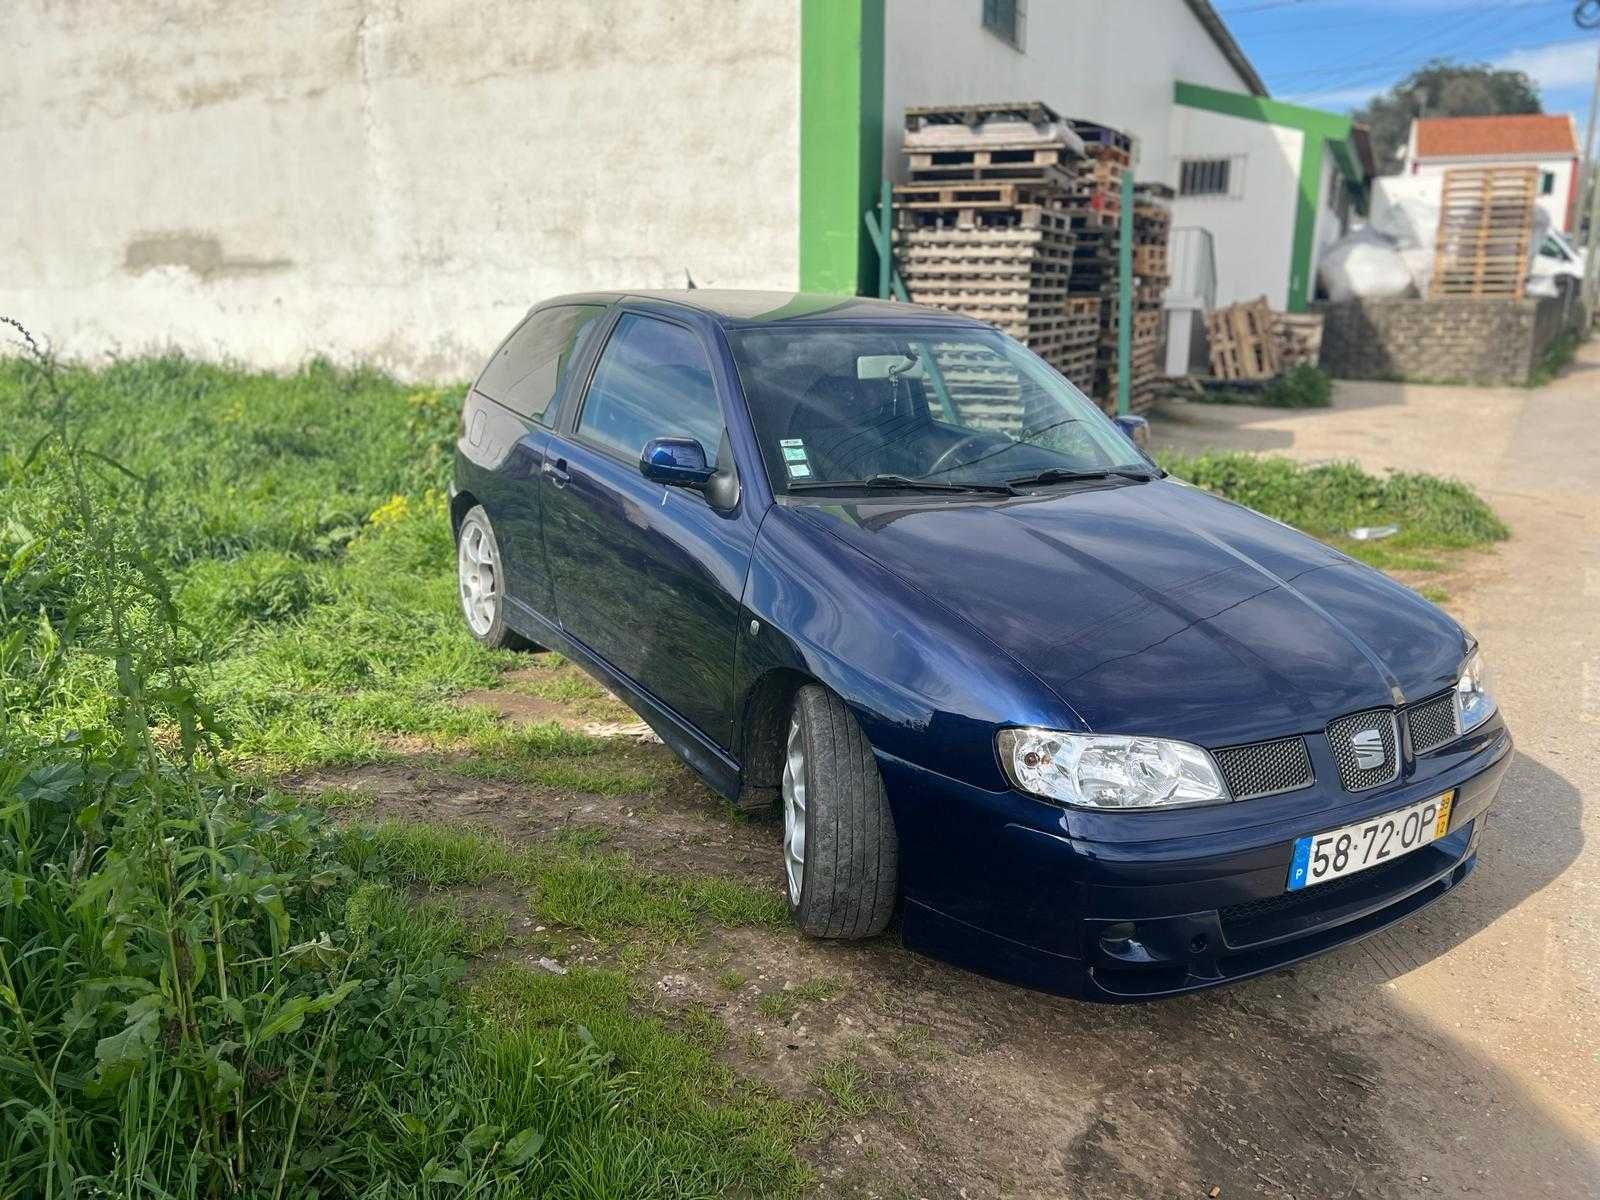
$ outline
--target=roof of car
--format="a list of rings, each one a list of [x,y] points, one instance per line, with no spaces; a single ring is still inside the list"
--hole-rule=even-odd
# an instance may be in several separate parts
[[[560,303],[611,303],[627,299],[651,300],[695,309],[727,324],[734,325],[817,320],[837,321],[866,320],[930,320],[968,325],[980,324],[969,318],[943,310],[879,299],[816,293],[728,289],[692,289],[608,291],[556,297],[538,306]]]

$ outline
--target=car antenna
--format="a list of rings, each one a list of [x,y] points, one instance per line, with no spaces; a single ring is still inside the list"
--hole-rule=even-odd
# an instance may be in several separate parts
[[[688,290],[697,290],[697,286],[693,280],[688,268],[685,269],[686,286]]]

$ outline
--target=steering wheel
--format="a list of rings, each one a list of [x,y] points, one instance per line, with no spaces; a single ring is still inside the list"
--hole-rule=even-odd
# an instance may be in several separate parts
[[[939,455],[932,465],[924,474],[931,476],[953,467],[947,467],[947,462],[955,456],[957,452],[972,443],[979,443],[986,442],[992,439],[992,434],[981,432],[975,432],[967,435],[951,445]]]

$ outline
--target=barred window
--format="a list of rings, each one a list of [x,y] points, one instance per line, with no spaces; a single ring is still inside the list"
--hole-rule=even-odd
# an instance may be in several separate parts
[[[1185,159],[1181,161],[1179,191],[1181,196],[1226,196],[1231,194],[1232,160],[1228,158],[1210,158],[1206,159]]]

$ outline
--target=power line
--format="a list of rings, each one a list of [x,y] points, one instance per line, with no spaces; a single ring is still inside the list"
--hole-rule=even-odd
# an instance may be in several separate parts
[[[1403,61],[1415,61],[1419,51],[1425,50],[1430,60],[1449,54],[1465,53],[1468,45],[1486,31],[1488,24],[1497,20],[1501,13],[1495,10],[1485,11],[1480,9],[1449,27],[1442,33],[1430,33],[1428,37],[1415,39],[1398,50],[1367,61],[1350,60],[1275,77],[1275,85],[1282,86],[1285,80],[1292,83],[1315,80],[1318,88],[1328,90],[1357,85],[1367,78],[1389,74]],[[1502,52],[1506,47],[1496,45],[1495,52]]]
[[[1321,21],[1257,30],[1235,31],[1235,36],[1243,43],[1253,44],[1261,41],[1299,35],[1308,32],[1329,32],[1357,28],[1372,29],[1372,17],[1357,19],[1343,19],[1336,21]],[[1494,11],[1503,13],[1536,8],[1548,8],[1554,5],[1566,6],[1573,0],[1519,0],[1496,7]],[[1398,20],[1409,23],[1437,21],[1441,12],[1416,12],[1408,17],[1386,18],[1390,21]],[[1461,4],[1443,12],[1458,12],[1470,8],[1481,11],[1480,5]],[[1599,6],[1600,0],[1592,0]]]

